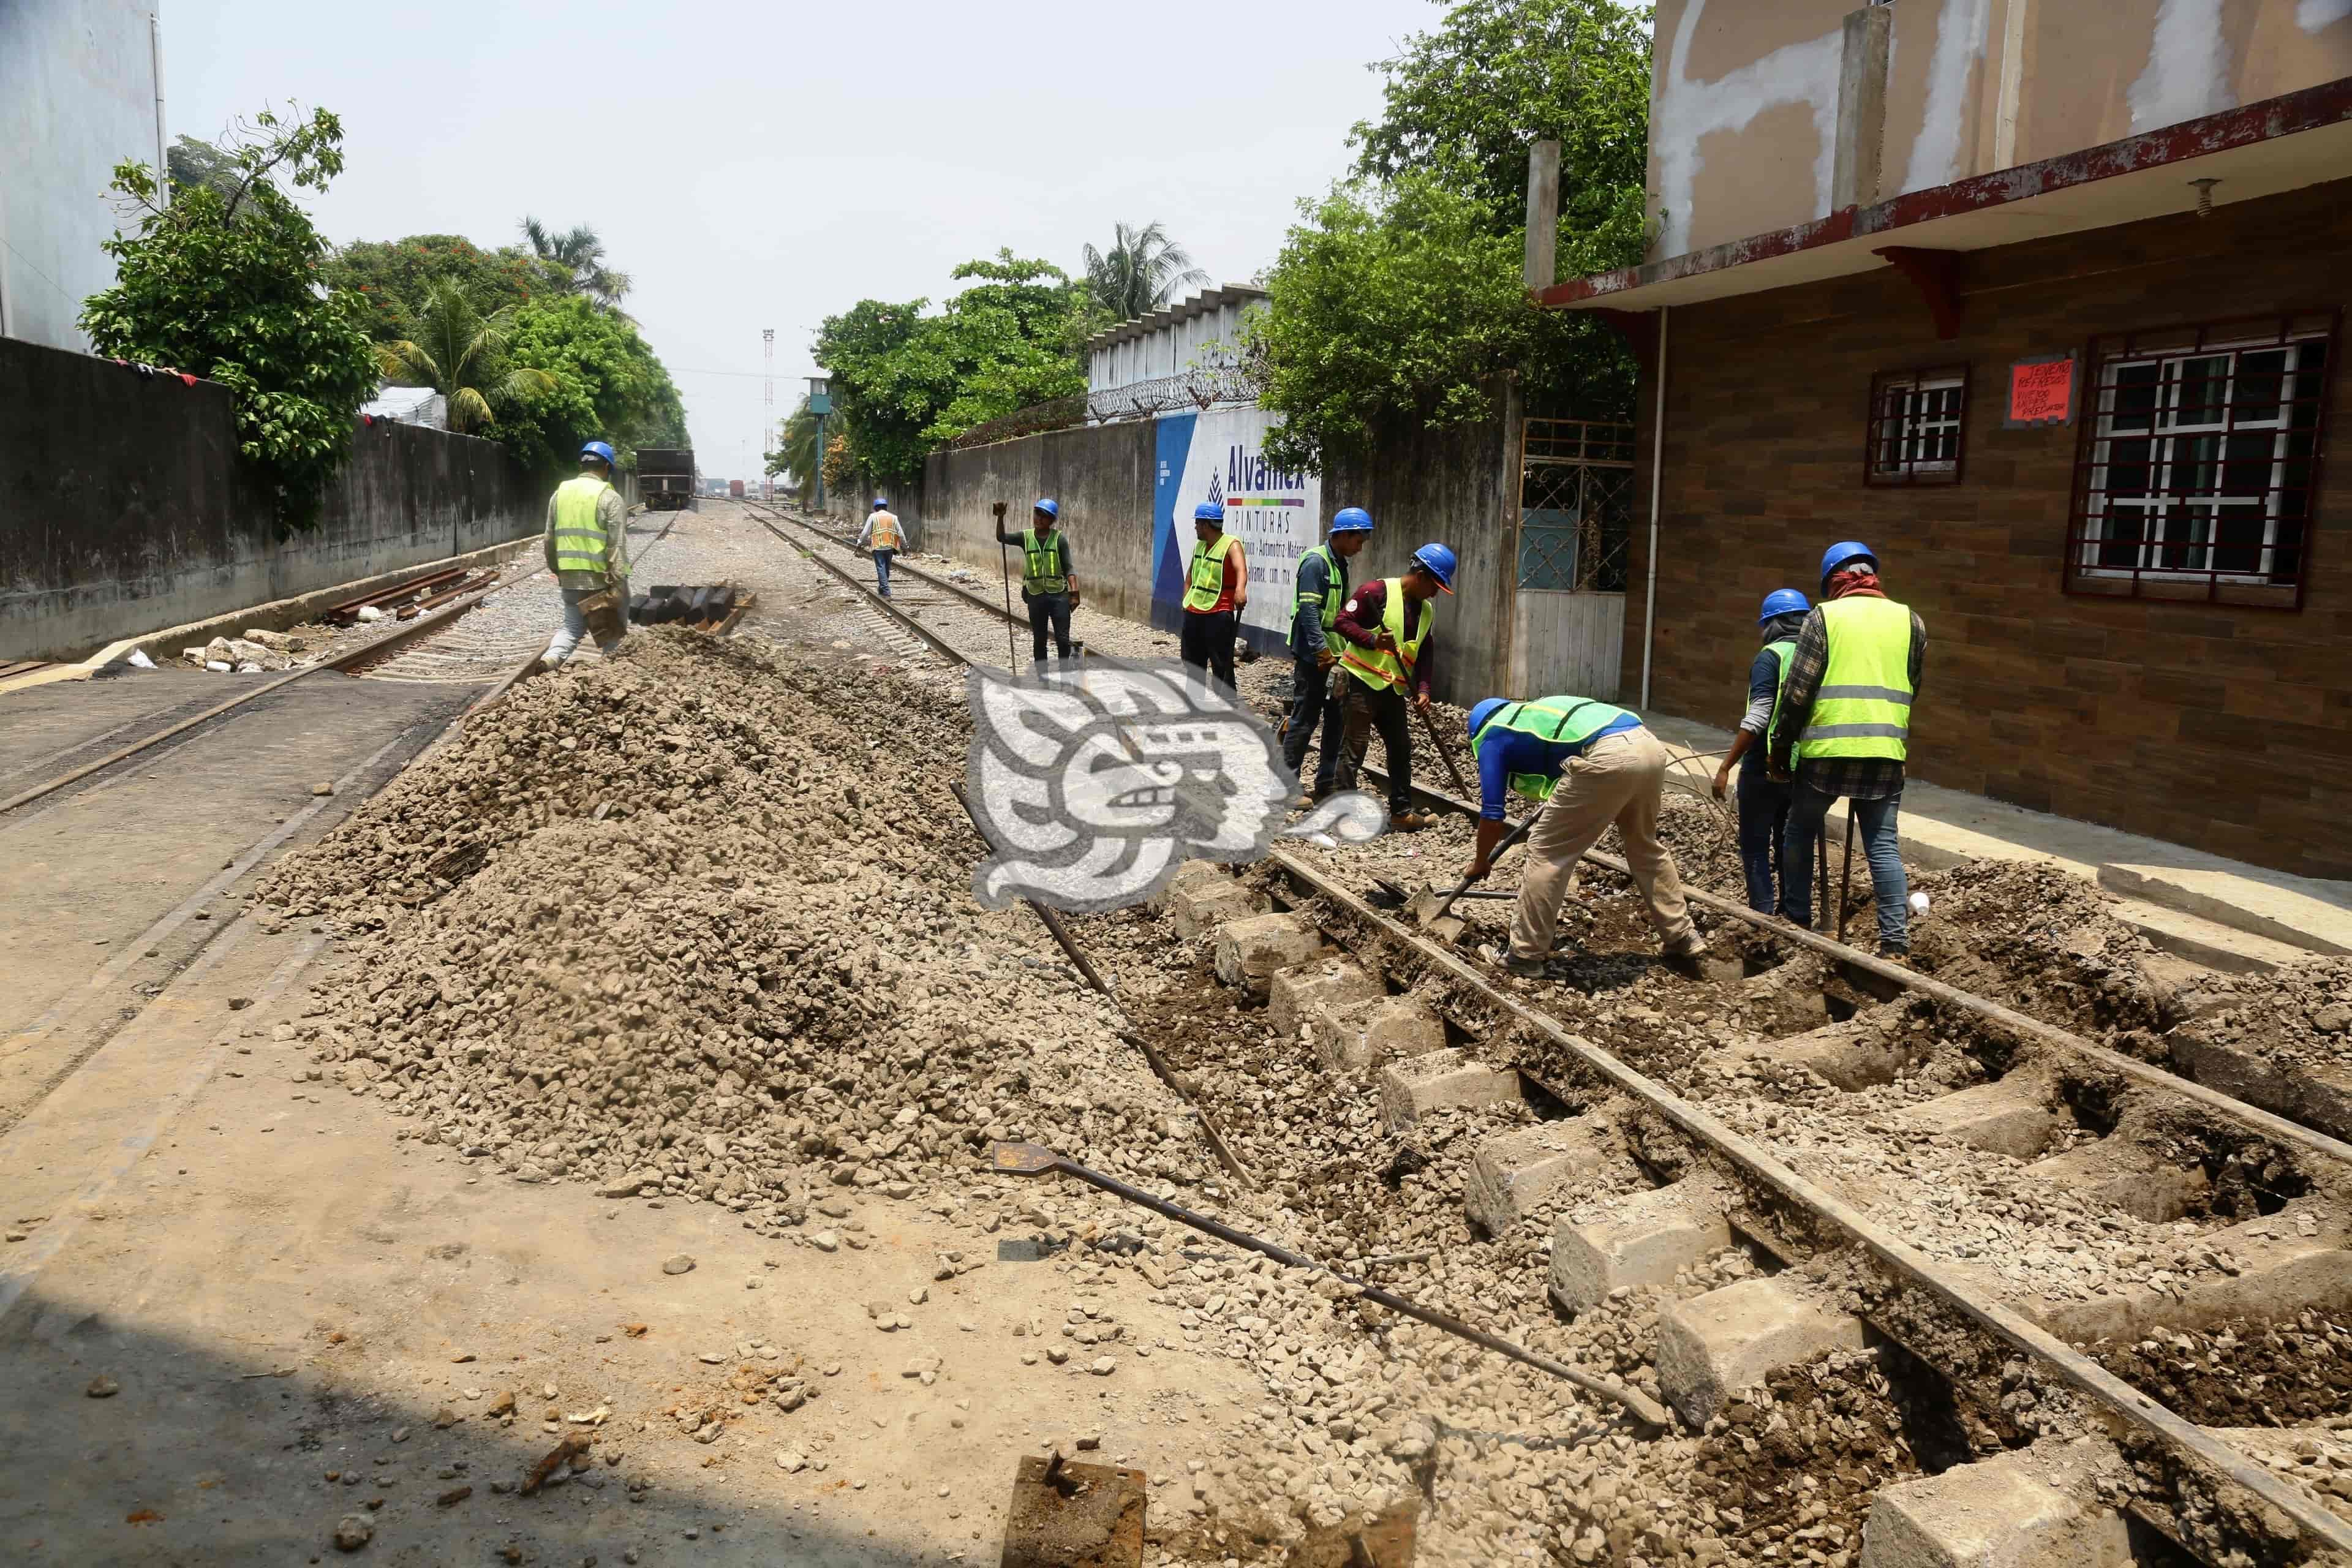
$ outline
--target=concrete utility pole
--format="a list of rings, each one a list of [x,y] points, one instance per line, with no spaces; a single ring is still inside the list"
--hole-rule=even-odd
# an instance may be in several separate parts
[[[774,328],[762,329],[764,363],[763,378],[762,471],[761,479],[763,498],[772,495],[772,481],[766,471],[766,456],[778,446],[772,379]]]
[[[1557,281],[1557,244],[1559,205],[1560,143],[1554,139],[1534,142],[1530,149],[1527,194],[1525,283],[1531,291],[1548,289]]]

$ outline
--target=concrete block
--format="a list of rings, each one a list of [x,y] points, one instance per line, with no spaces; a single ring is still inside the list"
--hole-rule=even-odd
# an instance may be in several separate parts
[[[2200,1168],[2183,1169],[2166,1163],[2120,1137],[2109,1137],[2032,1163],[2026,1172],[2051,1184],[2066,1187],[2106,1203],[2144,1221],[2161,1225],[2180,1218],[2200,1204],[2210,1190],[2210,1180]]]
[[[1881,1489],[1864,1524],[1860,1568],[2126,1568],[2133,1562],[2126,1528],[2119,1514],[2075,1494],[2073,1471],[2047,1443]]]
[[[1631,1157],[1615,1116],[1595,1110],[1580,1116],[1515,1129],[1488,1137],[1477,1147],[1465,1186],[1465,1204],[1469,1218],[1491,1236],[1506,1235],[1546,1203],[1555,1201],[1578,1182],[1620,1166],[1631,1170]]]
[[[1393,1062],[1380,1074],[1380,1102],[1383,1126],[1391,1131],[1436,1110],[1454,1106],[1484,1106],[1511,1103],[1524,1099],[1516,1070],[1498,1070],[1473,1059],[1459,1049],[1449,1047]]]
[[[1760,1383],[1770,1372],[1835,1351],[1864,1348],[1864,1324],[1831,1302],[1822,1291],[1789,1274],[1741,1280],[1680,1303],[1661,1317],[1656,1365],[1661,1393],[1690,1424],[1701,1426],[1738,1392]]]
[[[2199,1083],[2340,1139],[2352,1139],[2352,1071],[2334,1064],[2283,1066],[2239,1045],[2210,1039],[2193,1023],[2176,1029],[2165,1037],[2173,1069]]]
[[[1217,930],[1213,964],[1219,982],[1263,997],[1276,973],[1310,964],[1322,958],[1326,950],[1321,935],[1311,918],[1295,913],[1272,913],[1229,920]]]
[[[2068,1119],[2050,1103],[2050,1087],[2032,1075],[2019,1074],[1906,1107],[1886,1120],[1904,1130],[1941,1135],[1971,1148],[2005,1154],[2021,1161],[2035,1160],[2050,1144]]]
[[[1382,995],[1316,1018],[1312,1032],[1318,1058],[1326,1070],[1361,1074],[1392,1059],[1419,1056],[1445,1047],[1445,1034],[1442,1018],[1426,1005],[1408,995]]]
[[[2340,1219],[2331,1219],[2318,1199],[2313,1199],[2198,1238],[2193,1250],[2226,1256],[2235,1272],[2209,1269],[2163,1288],[2142,1285],[2082,1302],[2029,1304],[2026,1310],[2053,1333],[2080,1344],[2102,1338],[2137,1340],[2159,1324],[2175,1330],[2207,1329],[2241,1317],[2266,1321],[2291,1317],[2306,1309],[2330,1313],[2352,1310],[2352,1251],[2347,1250],[2347,1227]],[[2315,1222],[2315,1234],[2304,1236],[2300,1217],[2308,1214]]]
[[[1890,1004],[1867,1010],[1844,1022],[1748,1047],[1751,1055],[1809,1068],[1834,1087],[1850,1091],[1893,1081],[1901,1068],[1926,1051],[1928,1035],[1923,1030],[1914,1033],[1912,1011],[1906,1004]]]
[[[1383,982],[1349,961],[1336,958],[1315,969],[1287,972],[1276,975],[1269,985],[1268,1023],[1282,1037],[1294,1037],[1298,1027],[1318,1016],[1387,995]]]
[[[1229,921],[1261,913],[1265,906],[1259,895],[1208,862],[1188,861],[1178,871],[1164,892],[1166,910],[1180,938],[1190,940],[1211,932]]]
[[[1701,1173],[1664,1187],[1587,1206],[1564,1217],[1555,1231],[1549,1273],[1550,1290],[1564,1309],[1581,1312],[1598,1305],[1621,1288],[1660,1288],[1671,1285],[1678,1271],[1728,1248],[1733,1243],[1727,1215],[1732,1205],[1730,1193],[1715,1177]]]
[[[1238,885],[1224,867],[1218,863],[1194,858],[1186,858],[1179,862],[1159,890],[1150,896],[1148,905],[1156,912],[1169,912],[1179,891],[1202,889],[1221,885]]]

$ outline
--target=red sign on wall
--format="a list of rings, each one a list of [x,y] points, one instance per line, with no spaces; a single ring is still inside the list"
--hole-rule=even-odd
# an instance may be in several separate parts
[[[2075,356],[2070,353],[2017,361],[2011,365],[2005,427],[2016,428],[2072,424],[2074,416]]]

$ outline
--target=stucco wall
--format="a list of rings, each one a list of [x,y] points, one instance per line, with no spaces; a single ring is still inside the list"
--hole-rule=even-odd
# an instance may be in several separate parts
[[[2352,0],[1904,0],[1889,8],[1890,34],[1877,199],[2055,156],[2352,75]],[[1811,221],[1830,212],[1843,22],[1853,0],[1661,0],[1656,8],[1649,196],[1659,234],[1651,257],[1664,258]]]
[[[141,374],[104,360],[0,339],[0,658],[75,657],[115,640],[467,552],[538,531],[545,500],[499,445],[386,420],[361,427],[315,530],[280,540],[268,503],[238,468],[231,394],[215,384]]]
[[[87,341],[75,325],[84,300],[113,283],[114,264],[99,247],[117,232],[117,215],[106,193],[114,164],[128,159],[153,164],[157,155],[156,110],[150,22],[157,0],[7,0],[0,5],[0,332],[59,348],[87,349]]]

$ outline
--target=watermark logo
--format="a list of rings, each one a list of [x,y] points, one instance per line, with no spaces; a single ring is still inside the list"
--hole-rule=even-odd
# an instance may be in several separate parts
[[[976,668],[969,679],[973,732],[967,770],[972,806],[995,853],[974,872],[974,893],[990,909],[1025,897],[1076,913],[1123,907],[1151,896],[1187,857],[1234,863],[1263,858],[1276,837],[1297,836],[1328,844],[1367,842],[1386,829],[1387,813],[1378,799],[1356,791],[1334,795],[1297,824],[1279,826],[1285,804],[1298,787],[1271,728],[1200,671],[1172,660],[1124,661],[1092,657],[1021,678]]]

